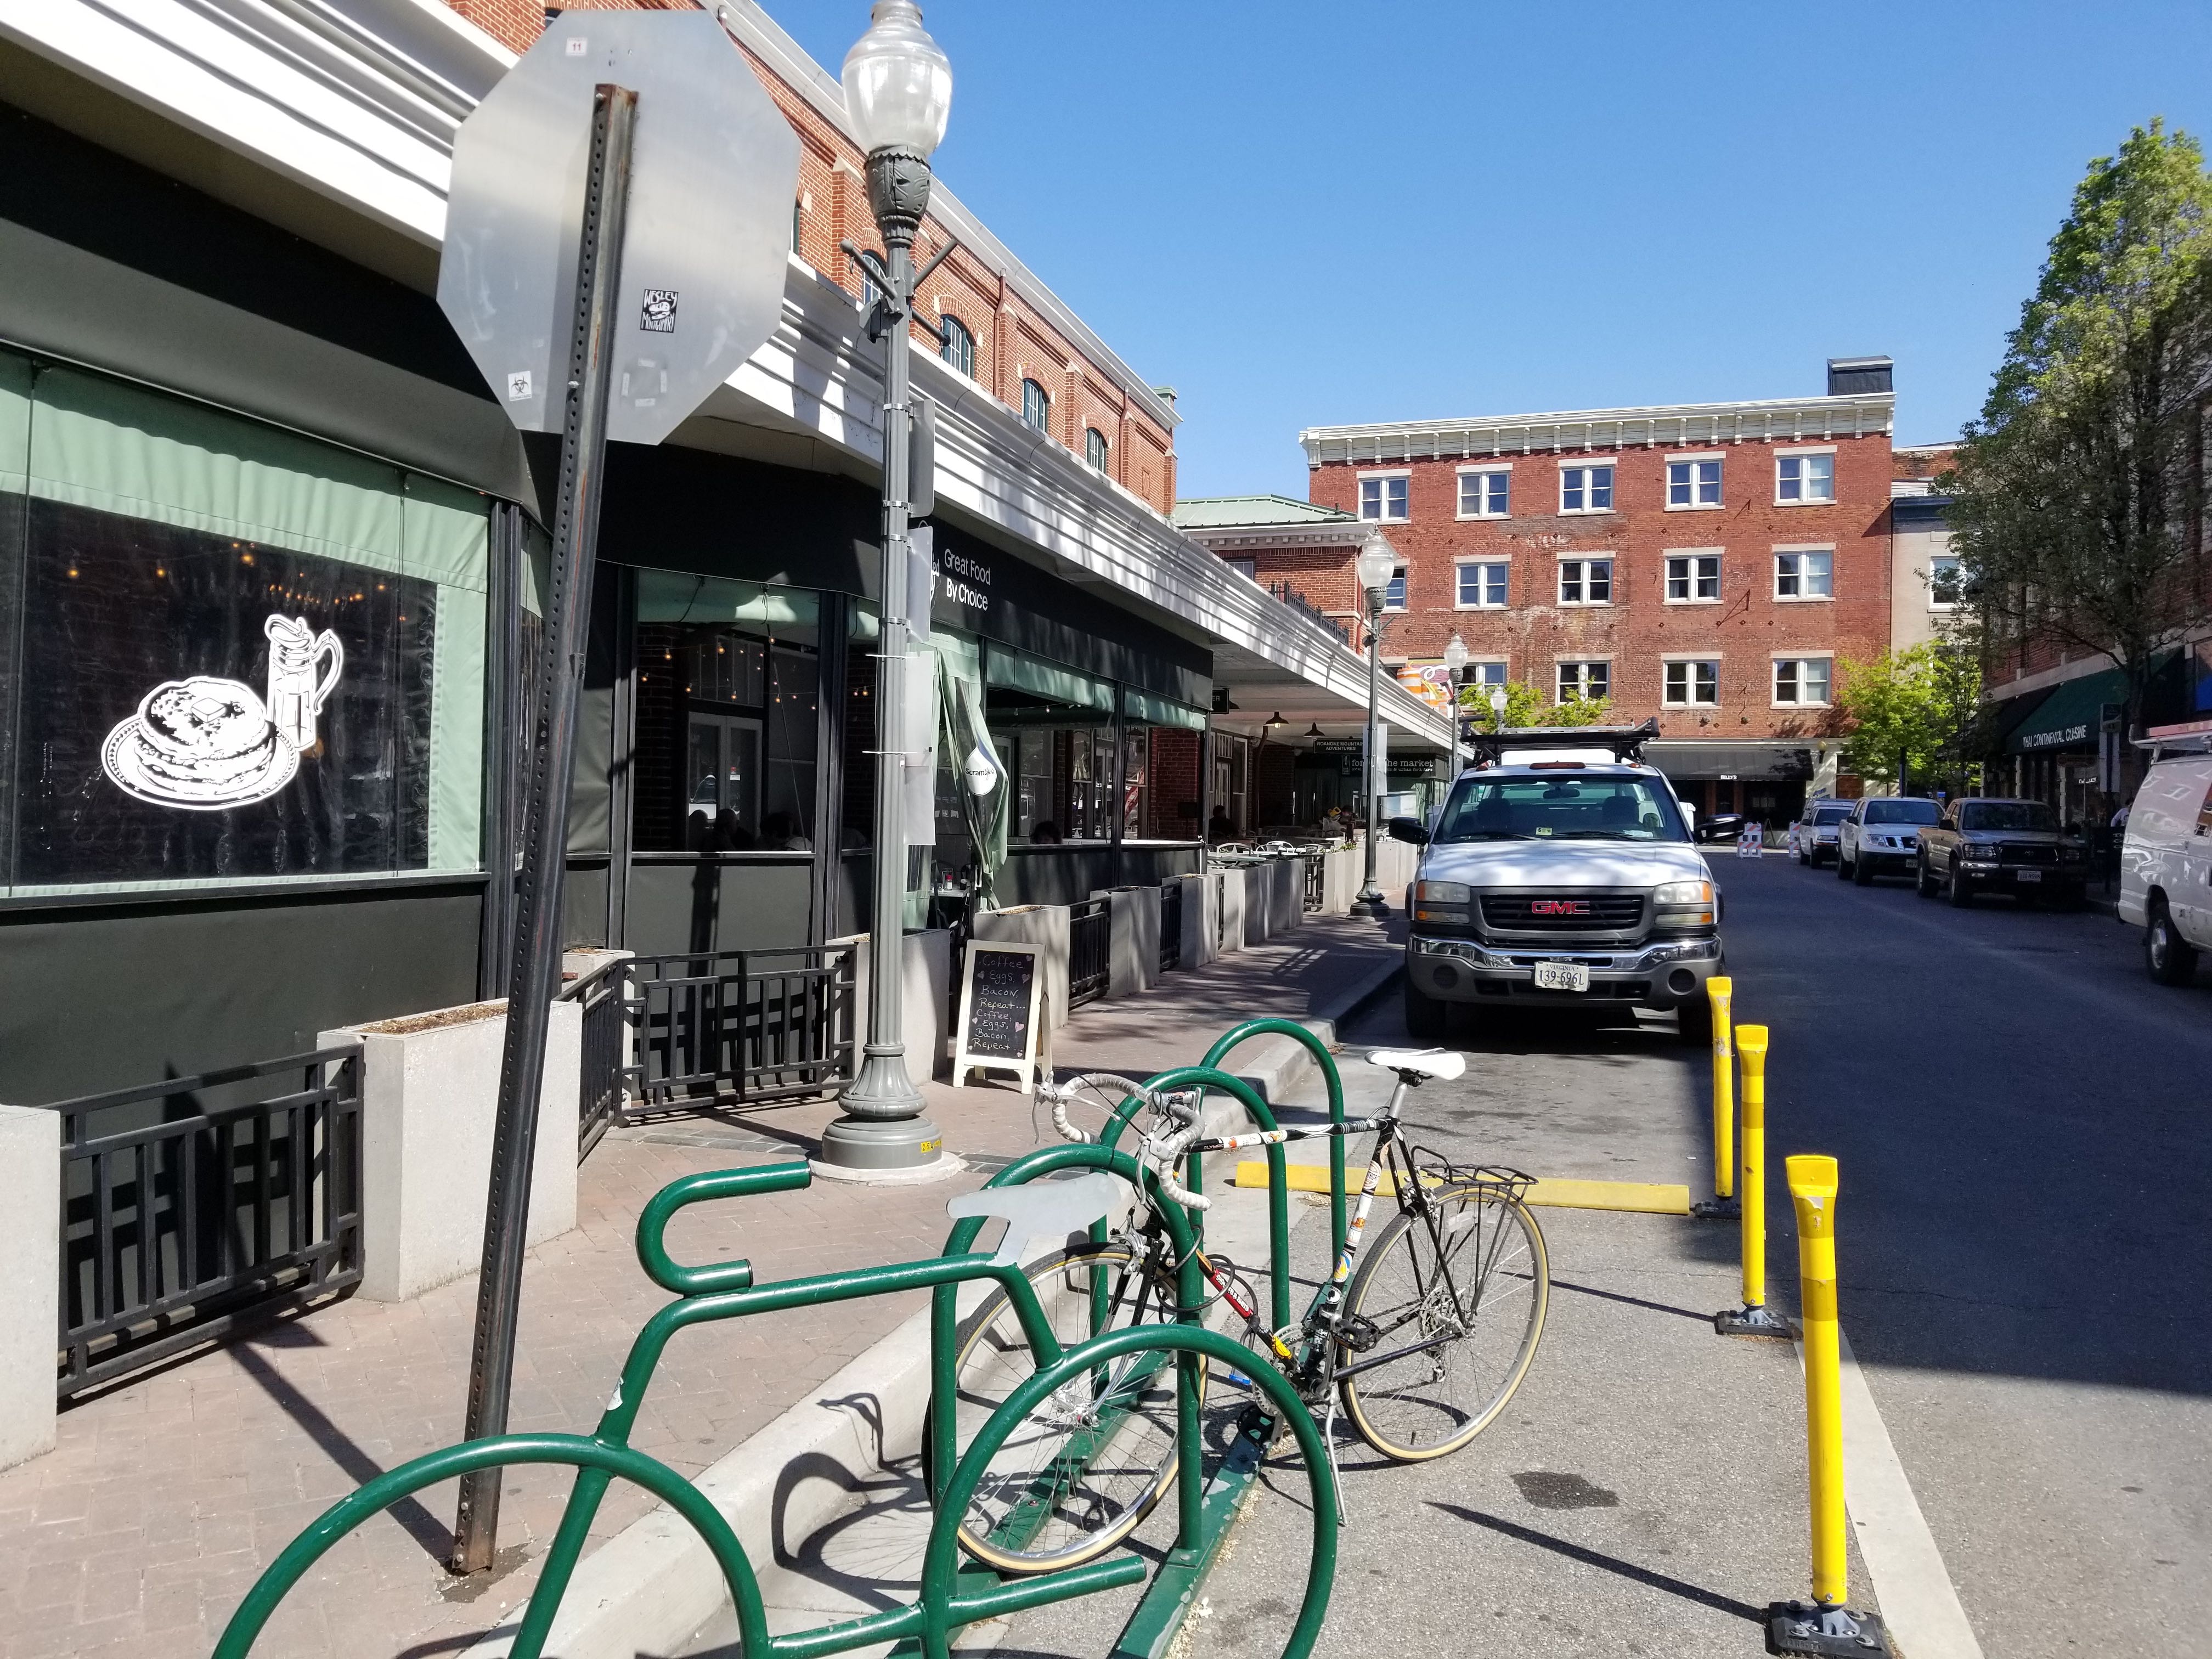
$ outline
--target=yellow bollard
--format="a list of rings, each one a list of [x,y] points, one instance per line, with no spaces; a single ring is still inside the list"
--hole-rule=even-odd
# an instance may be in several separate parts
[[[1769,1029],[1762,1025],[1743,1025],[1735,1030],[1735,1045],[1741,1068],[1741,1164],[1738,1198],[1741,1212],[1742,1308],[1714,1316],[1718,1334],[1788,1337],[1791,1333],[1788,1324],[1765,1307],[1765,1063],[1768,1050]]]
[[[1813,1602],[1778,1602],[1769,1607],[1770,1646],[1777,1653],[1862,1654],[1888,1652],[1877,1617],[1849,1610],[1835,1238],[1835,1205],[1838,1187],[1837,1162],[1831,1157],[1800,1154],[1786,1159],[1786,1176],[1797,1222],[1810,1503]]]
[[[1732,1018],[1732,978],[1719,975],[1708,981],[1707,989],[1712,1012],[1712,1078],[1713,1198],[1692,1206],[1692,1213],[1704,1219],[1735,1219],[1740,1212],[1734,1197],[1735,1188],[1733,1078],[1735,1058]]]

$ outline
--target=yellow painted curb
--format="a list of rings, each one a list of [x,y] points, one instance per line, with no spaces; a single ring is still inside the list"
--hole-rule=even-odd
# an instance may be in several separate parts
[[[1539,1179],[1527,1194],[1526,1201],[1530,1205],[1686,1216],[1690,1213],[1689,1190],[1686,1185],[1568,1179]],[[1286,1170],[1289,1190],[1322,1193],[1329,1191],[1328,1170],[1322,1165],[1290,1164]],[[1242,1161],[1237,1165],[1236,1183],[1240,1188],[1266,1188],[1269,1174],[1265,1160]],[[1386,1171],[1377,1191],[1383,1195],[1395,1196],[1395,1179]],[[1356,1193],[1361,1172],[1347,1171],[1348,1189]]]

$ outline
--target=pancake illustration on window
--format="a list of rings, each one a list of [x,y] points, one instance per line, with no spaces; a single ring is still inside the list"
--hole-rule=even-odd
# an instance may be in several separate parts
[[[155,805],[198,811],[227,810],[269,799],[295,776],[303,754],[317,746],[315,720],[343,672],[343,649],[333,632],[315,635],[304,619],[271,615],[264,624],[270,643],[267,699],[239,681],[203,675],[162,683],[146,693],[135,714],[112,728],[102,747],[103,770],[125,792]],[[317,667],[326,657],[330,666],[318,677]]]

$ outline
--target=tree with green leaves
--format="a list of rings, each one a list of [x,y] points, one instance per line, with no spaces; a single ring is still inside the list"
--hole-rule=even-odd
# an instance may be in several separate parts
[[[1983,726],[1979,653],[1957,639],[1941,639],[1899,651],[1886,651],[1869,662],[1840,661],[1837,706],[1852,725],[1842,757],[1843,769],[1889,786],[1903,782],[1923,789],[1941,786],[1962,793],[1968,765],[1978,757],[1977,740]]]
[[[1508,683],[1505,727],[1581,726],[1607,724],[1612,714],[1611,699],[1574,697],[1555,706],[1537,688],[1519,683]],[[1465,685],[1459,691],[1462,713],[1473,716],[1477,731],[1495,730],[1496,720],[1491,708],[1489,686]]]
[[[2188,568],[2200,514],[2207,409],[2212,399],[2212,184],[2197,141],[2155,120],[2088,168],[2014,332],[1979,420],[1970,424],[1947,486],[1954,499],[1948,515],[1968,599],[1993,642],[2040,638],[2085,653],[2106,655],[2126,675],[2128,721],[2139,722],[2155,655],[2200,610]]]

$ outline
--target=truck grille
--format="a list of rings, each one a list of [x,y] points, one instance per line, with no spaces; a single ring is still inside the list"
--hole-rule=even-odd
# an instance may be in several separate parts
[[[2046,843],[2001,843],[1998,850],[2001,863],[2008,865],[2044,866],[2055,866],[2058,861],[2058,850],[2056,846]]]
[[[1485,895],[1480,902],[1485,926],[1498,931],[1560,934],[1627,931],[1635,928],[1643,920],[1644,897],[1638,894],[1565,893],[1523,895]]]

